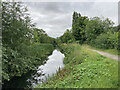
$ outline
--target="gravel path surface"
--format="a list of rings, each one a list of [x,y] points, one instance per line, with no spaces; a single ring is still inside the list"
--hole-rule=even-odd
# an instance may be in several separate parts
[[[92,50],[102,55],[112,59],[120,61],[120,56],[111,54],[109,53],[104,52],[96,50]]]

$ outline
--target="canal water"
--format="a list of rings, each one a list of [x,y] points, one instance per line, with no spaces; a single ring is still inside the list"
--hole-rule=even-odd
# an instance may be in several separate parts
[[[37,86],[39,84],[45,81],[47,80],[45,79],[52,77],[53,74],[57,74],[56,73],[59,69],[60,67],[60,69],[64,68],[63,60],[65,56],[64,57],[64,53],[63,55],[59,50],[55,49],[52,54],[53,55],[48,56],[48,59],[43,61],[45,61],[45,62],[44,64],[39,66],[35,71],[32,71],[20,77],[16,77],[11,80],[3,85],[3,88],[24,88],[28,87],[33,88]]]

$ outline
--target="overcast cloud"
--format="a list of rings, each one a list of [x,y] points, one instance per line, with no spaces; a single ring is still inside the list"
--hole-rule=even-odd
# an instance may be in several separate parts
[[[68,29],[71,28],[72,24],[72,15],[74,11],[80,12],[82,16],[88,16],[90,18],[97,16],[99,17],[103,17],[107,18],[107,17],[115,23],[115,25],[118,25],[118,3],[116,2],[28,2],[24,3],[27,5],[30,15],[37,27],[40,28],[44,29],[48,35],[55,38],[61,36],[65,31],[68,27]]]

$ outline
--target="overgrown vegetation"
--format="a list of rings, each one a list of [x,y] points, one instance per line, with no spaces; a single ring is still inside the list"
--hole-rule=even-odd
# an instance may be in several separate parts
[[[29,15],[27,12],[28,11],[26,7],[22,4],[24,3],[16,2],[3,2],[2,5],[2,42],[3,46],[2,55],[3,53],[2,60],[2,78],[3,84],[5,80],[9,80],[13,77],[17,76],[21,76],[23,73],[27,73],[29,70],[33,70],[36,66],[38,64],[40,65],[42,61],[42,59],[41,58],[46,56],[46,55],[51,53],[53,50],[53,46],[55,39],[50,37],[46,34],[44,30],[36,28],[35,24],[33,24]]]
[[[117,88],[118,86],[118,62],[114,60],[107,58],[97,53],[92,51],[86,46],[82,46],[78,44],[65,44],[60,46],[61,50],[65,55],[66,56],[64,60],[64,62],[65,66],[63,70],[61,70],[54,76],[49,80],[48,81],[43,83],[44,84],[38,84],[40,85],[36,88]]]

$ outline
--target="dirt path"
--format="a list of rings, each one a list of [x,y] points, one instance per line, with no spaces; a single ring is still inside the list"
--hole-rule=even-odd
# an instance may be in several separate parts
[[[115,55],[108,53],[96,50],[91,50],[94,51],[102,55],[112,59],[120,61],[120,55],[118,58],[118,55]]]

